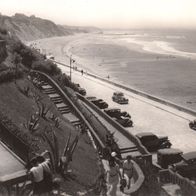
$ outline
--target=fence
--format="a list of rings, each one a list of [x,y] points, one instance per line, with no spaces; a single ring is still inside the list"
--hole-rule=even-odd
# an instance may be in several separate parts
[[[137,145],[138,148],[141,154],[149,154],[149,153],[146,149],[136,137],[132,134],[128,132],[120,125],[116,122],[110,117],[106,114],[104,113],[98,108],[93,104],[91,103],[86,99],[82,96],[78,94],[77,94],[79,98],[92,108],[99,114],[102,116],[111,124],[119,131],[125,136],[131,140],[129,141],[131,141],[136,145]]]
[[[178,184],[180,186],[182,193],[182,195],[187,196],[195,196],[196,194],[196,187],[189,179],[185,178],[178,174],[174,172],[169,169],[164,169],[166,170],[161,170],[159,171],[160,181],[162,183],[169,183]]]
[[[104,144],[105,139],[104,137],[107,132],[109,132],[105,126],[100,122],[98,118],[91,113],[80,101],[77,97],[72,91],[71,89],[65,88],[66,94],[65,94],[55,81],[54,81],[45,74],[41,72],[37,71],[36,72],[41,74],[49,83],[53,83],[53,87],[55,87],[58,91],[70,104],[74,109],[75,111],[79,116],[88,128],[90,131],[95,142],[98,146],[98,150],[103,151],[105,150],[105,142]],[[138,193],[142,188],[143,183],[145,178],[142,171],[137,163],[135,161],[134,173],[134,177],[135,181],[134,186],[129,190],[131,191],[127,194],[132,194],[137,195]],[[150,156],[146,157],[145,161],[149,163],[149,159],[150,161],[152,159],[148,157]],[[86,120],[87,117],[89,121]]]

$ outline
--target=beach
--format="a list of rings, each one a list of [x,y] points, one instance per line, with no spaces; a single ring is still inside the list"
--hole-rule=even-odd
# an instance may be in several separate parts
[[[161,35],[159,36],[155,35],[136,33],[132,34],[117,34],[113,33],[95,34],[79,34],[72,36],[49,38],[36,41],[37,47],[41,48],[43,53],[50,53],[54,55],[56,60],[62,62],[69,64],[71,54],[76,63],[71,65],[80,68],[81,68],[86,72],[91,72],[105,78],[109,76],[110,80],[122,83],[134,88],[170,101],[183,106],[196,110],[196,82],[195,78],[196,72],[196,56],[192,44],[189,51],[186,43],[183,51],[183,45],[186,41],[183,35],[177,36]]]

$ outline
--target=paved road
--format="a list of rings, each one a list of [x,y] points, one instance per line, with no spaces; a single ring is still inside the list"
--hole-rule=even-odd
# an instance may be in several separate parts
[[[134,134],[141,132],[150,131],[154,132],[158,135],[168,135],[173,145],[172,147],[181,149],[183,152],[187,152],[196,150],[196,132],[190,129],[188,125],[189,121],[195,119],[195,116],[186,113],[159,103],[148,99],[117,87],[84,74],[83,76],[78,72],[74,71],[72,74],[72,80],[76,83],[78,83],[87,90],[87,95],[89,96],[93,95],[106,101],[109,105],[109,107],[117,107],[130,113],[132,117],[134,124],[134,128],[127,128],[127,132],[128,131]],[[127,98],[129,98],[129,105],[120,105],[112,101],[111,97],[114,91],[120,91],[124,93]],[[69,74],[69,69],[63,66],[59,66],[63,71]]]

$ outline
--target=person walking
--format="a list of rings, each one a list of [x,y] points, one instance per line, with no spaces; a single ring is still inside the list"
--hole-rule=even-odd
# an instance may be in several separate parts
[[[44,179],[43,172],[43,168],[38,162],[37,157],[36,157],[31,160],[32,167],[33,166],[30,170],[29,173],[29,177],[30,179],[33,183],[33,191],[32,195],[34,195],[38,196],[42,194],[43,192],[43,188],[44,184],[43,179]]]
[[[123,169],[122,176],[126,175],[125,176],[127,180],[128,178],[127,187],[129,190],[131,183],[131,179],[133,176],[133,164],[132,157],[133,156],[129,155],[125,158],[127,159],[123,162]]]
[[[117,186],[119,182],[119,178],[121,178],[121,177],[118,165],[113,161],[110,161],[109,164],[109,168],[107,172],[107,181],[109,185],[109,187],[107,195],[110,196],[117,196]]]
[[[33,195],[41,195],[45,193],[50,192],[52,189],[52,173],[50,164],[51,164],[49,159],[45,159],[44,156],[49,151],[45,151],[44,153],[35,157],[31,160],[31,165],[34,166],[30,169],[29,173],[29,177],[33,183]]]

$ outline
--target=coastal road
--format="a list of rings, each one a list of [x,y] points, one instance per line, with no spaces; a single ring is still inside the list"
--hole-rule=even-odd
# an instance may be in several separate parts
[[[173,108],[151,100],[141,96],[107,83],[94,78],[85,74],[81,76],[81,73],[74,71],[72,74],[72,81],[79,84],[87,90],[87,96],[95,96],[104,100],[109,104],[109,107],[117,107],[130,113],[132,117],[134,124],[134,128],[126,128],[128,132],[135,134],[142,132],[150,131],[158,135],[167,135],[172,143],[172,147],[180,149],[184,152],[196,151],[196,132],[188,127],[189,121],[195,119],[195,116],[186,113]],[[120,105],[112,101],[111,97],[114,91],[122,91],[129,100],[129,105]],[[69,76],[69,68],[59,65],[63,72],[67,73]]]

